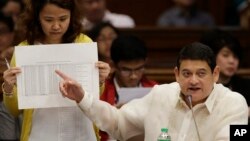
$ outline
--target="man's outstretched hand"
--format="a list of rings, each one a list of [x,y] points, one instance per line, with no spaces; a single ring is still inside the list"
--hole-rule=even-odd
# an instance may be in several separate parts
[[[68,76],[62,72],[58,70],[55,70],[56,74],[57,74],[62,78],[62,82],[61,80],[59,84],[59,89],[63,96],[68,98],[72,100],[74,100],[78,103],[83,99],[84,95],[84,91],[82,87],[79,83]]]

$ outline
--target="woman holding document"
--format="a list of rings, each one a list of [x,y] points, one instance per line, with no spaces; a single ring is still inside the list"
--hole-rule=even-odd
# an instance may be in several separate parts
[[[22,73],[20,68],[15,66],[15,56],[13,56],[9,69],[4,72],[4,83],[2,84],[2,88],[4,95],[4,101],[7,108],[14,116],[18,116],[21,113],[23,113],[23,123],[21,137],[20,141],[45,141],[43,140],[50,141],[58,140],[62,141],[66,140],[79,141],[83,141],[96,140],[95,133],[91,122],[86,122],[86,117],[82,114],[77,106],[73,107],[46,108],[42,109],[32,109],[18,110],[17,101],[16,76],[17,74]],[[23,14],[18,28],[23,29],[25,40],[18,45],[27,45],[50,44],[72,43],[91,42],[91,39],[85,35],[81,33],[81,16],[76,5],[76,0],[27,0],[25,12]],[[95,66],[99,68],[100,82],[104,82],[109,73],[110,69],[108,64],[103,62],[97,62]],[[87,129],[91,128],[91,130]]]

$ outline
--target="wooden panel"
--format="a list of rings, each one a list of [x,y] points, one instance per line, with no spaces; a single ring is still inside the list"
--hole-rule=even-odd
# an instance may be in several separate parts
[[[168,7],[172,6],[173,4],[172,0],[159,0],[155,1],[147,0],[107,0],[107,7],[113,12],[118,13],[122,13],[130,15],[135,21],[137,26],[138,25],[155,25],[156,23],[156,21],[160,14]]]
[[[147,27],[137,27],[139,28],[129,29],[121,29],[122,34],[131,34],[137,36],[143,40],[144,40],[148,48],[149,53],[148,54],[149,59],[148,66],[151,67],[173,67],[175,66],[175,62],[177,55],[181,48],[185,45],[199,40],[203,33],[211,29],[197,28],[167,28]],[[243,54],[244,54],[241,67],[247,68],[248,67],[250,68],[250,55],[249,57],[250,51],[250,41],[249,39],[250,31],[239,28],[220,28],[223,30],[227,31],[237,37],[243,47]]]

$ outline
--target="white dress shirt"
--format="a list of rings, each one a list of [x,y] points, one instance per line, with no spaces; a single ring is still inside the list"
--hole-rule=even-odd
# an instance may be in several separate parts
[[[160,133],[161,128],[165,127],[169,129],[169,133],[173,141],[184,141],[188,140],[195,141],[199,141],[191,111],[184,101],[180,96],[180,87],[178,83],[174,82],[169,84],[157,85],[152,89],[150,93],[141,99],[134,100],[124,105],[121,109],[117,109],[109,104],[99,100],[94,99],[92,95],[85,92],[85,96],[79,104],[79,106],[94,123],[102,130],[106,131],[115,138],[121,140],[125,140],[131,137],[145,132],[145,141],[155,141]],[[248,120],[248,107],[245,99],[241,94],[234,92],[220,84],[214,84],[214,88],[210,95],[204,103],[198,104],[193,107],[194,114],[202,141],[218,141],[224,140],[229,141],[229,124],[247,124]]]

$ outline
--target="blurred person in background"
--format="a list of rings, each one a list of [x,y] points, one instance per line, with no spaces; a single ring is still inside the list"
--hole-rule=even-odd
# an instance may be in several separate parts
[[[250,104],[250,79],[240,77],[237,73],[238,70],[240,65],[240,62],[242,58],[242,48],[238,39],[232,35],[225,31],[220,30],[218,29],[214,29],[214,30],[207,32],[202,36],[200,40],[202,43],[207,45],[212,48],[216,56],[216,63],[220,68],[220,74],[219,79],[217,83],[221,83],[232,90],[238,92],[244,96],[247,101],[248,107]],[[250,116],[250,106],[249,108],[249,118]]]
[[[3,5],[1,7],[1,11],[2,11],[4,15],[12,17],[13,20],[15,25],[14,28],[15,26],[13,45],[17,45],[18,44],[23,40],[25,40],[22,38],[24,38],[23,34],[18,34],[20,33],[16,31],[18,23],[18,21],[21,19],[19,18],[24,9],[24,0],[1,0]],[[4,52],[7,54],[11,54],[13,52],[14,48],[12,47],[13,48],[9,48],[8,51]]]
[[[119,34],[119,33],[118,29],[114,27],[111,23],[107,22],[101,22],[92,28],[87,34],[93,41],[97,42],[98,48],[98,56],[100,61],[105,61],[103,62],[109,63],[109,64],[111,68],[111,75],[114,71],[114,70],[112,66],[111,54],[110,52],[112,43],[114,39],[116,39]]]
[[[119,28],[131,28],[135,27],[135,23],[133,19],[130,16],[123,14],[114,13],[108,10],[106,6],[106,0],[79,0],[79,4],[82,10],[82,12],[85,17],[82,22],[84,29],[89,30],[95,25],[103,21],[107,21],[111,23],[114,27]]]
[[[245,13],[246,11],[247,13],[247,8],[249,7],[249,3],[250,1],[248,0],[227,0],[227,3],[224,5],[226,5],[225,10],[225,17],[224,15],[225,25],[228,26],[240,26],[241,24],[241,14]]]
[[[4,83],[3,82],[3,72],[8,69],[5,60],[6,59],[9,61],[12,55],[12,51],[8,49],[13,49],[12,44],[14,36],[14,22],[12,18],[12,17],[4,15],[1,11],[0,13],[0,84]],[[20,117],[16,118],[10,114],[8,110],[6,108],[3,102],[3,93],[1,88],[0,90],[0,139],[1,141],[6,140],[13,140],[11,141],[19,140],[20,136],[20,127],[21,119]]]
[[[162,13],[159,17],[157,21],[157,25],[160,26],[174,26],[178,27],[193,26],[213,26],[215,25],[213,17],[210,14],[200,10],[196,5],[196,0],[173,0],[175,4],[172,8],[168,9]]]
[[[9,59],[11,58],[11,54],[6,55],[5,51],[12,46],[14,38],[14,28],[15,24],[12,18],[9,16],[4,15],[1,11],[0,13],[0,57],[2,60],[5,56],[8,60]]]
[[[24,8],[24,4],[22,0],[4,0],[6,1],[5,4],[2,8],[3,9],[1,9],[4,14],[12,17],[15,23],[16,22],[17,22],[19,16],[22,12]]]

